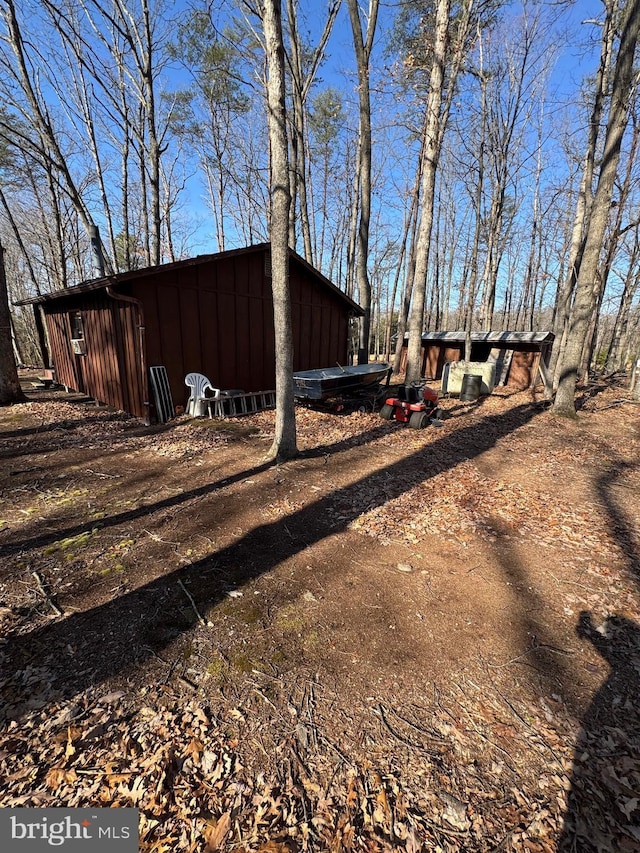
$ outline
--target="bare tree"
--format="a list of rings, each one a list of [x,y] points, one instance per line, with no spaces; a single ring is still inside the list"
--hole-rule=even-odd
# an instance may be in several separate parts
[[[357,244],[357,266],[356,271],[359,302],[364,311],[360,327],[358,358],[358,363],[367,363],[369,356],[369,342],[371,319],[371,287],[368,273],[369,251],[369,231],[371,211],[371,166],[372,148],[369,67],[377,21],[379,0],[370,0],[366,20],[366,33],[363,32],[358,0],[348,0],[348,6],[357,64],[359,108],[359,136],[358,181],[360,205]]]
[[[411,201],[409,210],[405,215],[403,239],[403,251],[398,261],[397,278],[399,279],[405,255],[408,255],[408,262],[404,265],[405,277],[401,302],[399,310],[396,334],[396,347],[394,355],[393,368],[394,375],[400,372],[405,337],[411,306],[412,293],[414,280],[416,239],[419,217],[420,192],[422,183],[422,173],[424,162],[424,148],[426,136],[426,130],[424,126],[421,136],[421,147],[416,168],[415,181],[410,194]]]
[[[525,7],[516,38],[507,46],[500,44],[499,57],[491,72],[491,96],[488,103],[487,151],[490,167],[490,202],[485,218],[486,252],[483,279],[483,289],[480,321],[483,329],[489,331],[492,327],[499,267],[505,244],[505,237],[517,208],[509,194],[514,192],[515,176],[518,166],[518,153],[524,128],[529,124],[532,100],[531,95],[540,78],[541,52],[545,59],[549,52],[540,35],[541,24],[538,12],[530,17],[525,3]]]
[[[92,160],[112,255],[111,261],[107,260],[105,248],[101,249],[104,258],[110,268],[115,268],[115,256],[113,251],[115,244],[114,224],[107,184],[107,176],[98,136],[98,115],[100,107],[93,95],[95,81],[99,74],[91,65],[91,58],[87,56],[85,41],[80,34],[80,28],[77,21],[77,9],[69,6],[64,9],[58,3],[42,0],[43,6],[48,13],[55,31],[60,34],[62,47],[59,67],[50,71],[49,78],[58,85],[58,76],[64,88],[64,95],[60,100],[61,105],[66,114],[71,125],[75,127],[79,137],[87,141]]]
[[[475,186],[472,192],[472,205],[474,212],[475,224],[469,266],[469,275],[466,284],[466,305],[464,309],[465,349],[464,358],[468,361],[471,357],[471,336],[473,324],[479,269],[479,257],[483,218],[482,211],[482,202],[484,190],[486,164],[487,132],[487,88],[489,77],[485,71],[482,33],[478,28],[479,62],[476,71],[480,86],[480,102],[479,137],[477,148],[476,175]]]
[[[437,0],[432,59],[426,106],[421,193],[422,207],[418,231],[411,314],[410,319],[406,377],[408,381],[419,380],[421,373],[421,347],[431,235],[434,218],[434,205],[437,173],[443,138],[447,124],[456,83],[466,49],[472,25],[473,0],[465,0],[458,12],[454,28],[451,16],[451,0]],[[448,87],[445,93],[445,79]]]
[[[554,376],[554,386],[557,387],[561,357],[566,344],[569,327],[569,321],[584,244],[584,239],[587,232],[593,199],[593,185],[598,141],[609,81],[615,31],[613,17],[615,6],[615,0],[605,0],[605,18],[602,31],[600,60],[595,82],[593,103],[590,117],[587,147],[584,155],[582,173],[572,229],[568,263],[566,267],[566,276],[557,295],[553,332],[555,336],[549,367],[550,371]]]
[[[640,268],[637,264],[640,260],[640,228],[636,225],[628,258],[628,267],[624,279],[623,289],[618,310],[616,316],[614,327],[604,369],[605,373],[610,374],[626,367],[624,360],[624,349],[630,326],[631,308],[634,297],[640,287]]]
[[[575,392],[579,368],[591,318],[599,298],[602,282],[598,272],[622,142],[629,115],[629,100],[634,87],[634,56],[640,30],[640,0],[628,0],[621,20],[621,33],[612,85],[611,98],[602,158],[602,163],[593,200],[590,217],[584,240],[584,248],[577,267],[576,295],[565,348],[562,356],[558,388],[553,409],[556,414],[575,417]]]
[[[0,185],[0,205],[2,208],[9,224],[15,240],[28,271],[30,280],[37,296],[42,295],[40,285],[32,263],[30,254],[25,244],[15,218],[10,207],[5,194]]]
[[[306,125],[307,103],[309,93],[325,53],[326,45],[332,30],[340,5],[340,0],[332,0],[328,10],[327,17],[320,39],[308,58],[310,49],[302,43],[298,26],[298,0],[286,0],[288,40],[289,46],[287,57],[292,90],[290,123],[291,129],[290,146],[291,150],[290,167],[291,193],[290,228],[289,242],[292,248],[296,247],[296,227],[299,213],[299,220],[303,238],[304,256],[309,263],[314,263],[312,244],[307,182],[307,156],[308,142]]]
[[[19,149],[26,150],[45,167],[51,167],[56,173],[55,180],[59,182],[70,199],[88,234],[94,223],[73,178],[48,109],[34,79],[30,73],[21,29],[13,0],[3,0],[4,10],[4,21],[7,32],[7,42],[13,54],[13,61],[9,63],[8,58],[2,63],[4,70],[23,96],[24,102],[14,102],[13,106],[23,116],[25,129],[31,127],[32,133],[18,129],[14,121],[0,119],[0,133],[5,140]]]
[[[515,326],[517,330],[533,331],[537,284],[541,262],[541,249],[542,243],[540,235],[541,227],[541,208],[540,191],[542,168],[543,107],[541,103],[536,152],[536,163],[530,229],[530,242],[525,275],[521,293],[521,300],[516,313]]]
[[[11,323],[4,259],[4,247],[0,243],[0,405],[24,402],[25,398],[20,386],[12,342]]]
[[[293,392],[293,355],[289,277],[289,249],[288,245],[290,196],[288,150],[286,117],[284,50],[282,31],[281,0],[264,0],[262,17],[267,65],[267,100],[270,149],[270,184],[271,192],[270,225],[272,284],[274,312],[276,365],[276,420],[274,441],[267,458],[281,461],[297,455],[295,411]]]
[[[617,189],[617,199],[611,202],[611,221],[608,226],[604,244],[604,251],[600,263],[598,274],[601,286],[584,344],[582,360],[579,371],[579,378],[588,375],[597,347],[597,343],[602,336],[603,330],[600,323],[601,310],[611,271],[624,234],[637,228],[638,216],[634,210],[633,221],[623,225],[623,221],[629,214],[629,202],[634,183],[633,179],[640,136],[640,126],[634,113],[630,110],[633,127],[624,176],[620,182],[616,181]]]
[[[139,142],[138,156],[140,176],[144,187],[149,186],[149,197],[143,190],[143,201],[147,206],[150,241],[148,262],[154,266],[161,262],[162,233],[161,200],[161,158],[163,147],[163,133],[158,127],[158,116],[156,82],[156,35],[154,31],[154,20],[148,0],[141,0],[141,14],[138,19],[124,0],[113,0],[113,11],[96,0],[90,0],[102,17],[111,22],[128,49],[137,76],[129,75],[138,103],[137,124],[133,126]]]

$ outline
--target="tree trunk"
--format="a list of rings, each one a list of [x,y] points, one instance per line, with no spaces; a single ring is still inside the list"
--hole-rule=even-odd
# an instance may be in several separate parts
[[[522,314],[518,309],[515,325],[515,330],[533,331],[536,290],[536,283],[538,279],[540,270],[539,243],[538,239],[540,208],[540,182],[542,167],[543,107],[541,106],[538,130],[536,165],[533,201],[531,219],[531,236],[525,277],[522,289]]]
[[[435,183],[441,144],[441,113],[443,96],[444,76],[450,9],[450,0],[438,0],[435,25],[435,38],[429,88],[426,107],[427,115],[425,135],[423,177],[421,194],[422,200],[422,209],[417,243],[412,306],[409,324],[409,334],[406,378],[408,382],[420,379],[422,368],[421,358],[423,319],[426,291],[426,284],[434,210]]]
[[[1,187],[0,188],[0,204],[4,210],[6,216],[12,230],[14,238],[20,250],[23,259],[29,273],[29,278],[37,296],[42,296],[39,282],[34,270],[30,254],[22,238],[20,231]]]
[[[371,323],[371,286],[368,275],[369,231],[371,204],[371,171],[372,149],[371,116],[369,81],[369,64],[376,24],[378,8],[378,0],[369,0],[369,11],[366,35],[366,41],[363,35],[357,0],[348,0],[348,5],[357,63],[359,103],[359,155],[360,215],[358,229],[358,248],[356,274],[358,286],[358,300],[364,311],[360,324],[358,359],[359,364],[367,363],[369,359],[369,343]]]
[[[296,213],[299,208],[305,259],[310,263],[314,264],[314,259],[311,235],[307,181],[308,177],[307,160],[307,137],[305,115],[307,96],[323,57],[340,4],[334,0],[329,9],[326,23],[318,44],[312,55],[309,69],[305,76],[303,68],[303,59],[304,49],[298,33],[296,3],[292,0],[287,0],[287,12],[290,41],[289,67],[292,81],[292,100],[291,141],[292,161],[290,165],[290,175],[291,195],[289,236],[290,246],[296,249]]]
[[[632,188],[633,173],[640,136],[640,126],[634,119],[633,134],[628,154],[627,165],[624,178],[620,185],[615,213],[615,218],[611,228],[605,256],[601,264],[601,285],[597,303],[597,309],[594,313],[584,349],[579,378],[587,376],[593,360],[599,329],[600,314],[604,295],[622,235],[636,225],[623,227],[623,220],[627,212],[629,199]]]
[[[155,89],[153,65],[153,35],[151,29],[151,20],[148,0],[142,0],[141,6],[144,18],[144,45],[141,51],[140,62],[140,70],[144,86],[144,97],[145,117],[148,136],[148,149],[146,153],[148,160],[148,170],[151,193],[151,263],[158,266],[161,262],[162,248],[161,191],[160,184],[161,180],[160,169],[161,148],[158,136],[156,122]]]
[[[288,245],[290,197],[285,95],[284,54],[282,31],[281,0],[265,0],[263,20],[268,77],[267,84],[268,119],[271,163],[271,202],[270,231],[276,362],[276,417],[274,441],[268,455],[269,459],[281,461],[297,455],[295,411],[293,391],[293,354],[289,281],[289,249]]]
[[[385,334],[385,359],[388,363],[391,358],[391,344],[393,325],[393,316],[394,310],[400,278],[404,264],[409,229],[412,214],[410,212],[405,223],[402,244],[401,242],[400,253],[396,265],[391,293],[388,307],[387,328]],[[400,336],[400,328],[402,312],[402,307],[398,314],[397,332]],[[401,352],[402,346],[402,341],[397,342],[395,352]],[[404,335],[405,323],[403,319],[402,326],[402,338]]]
[[[347,294],[350,298],[354,298],[355,293],[357,228],[359,209],[360,187],[360,141],[358,140],[356,148],[355,163],[349,218],[348,233],[349,236],[346,251],[346,262],[345,289]]]
[[[407,255],[407,261],[405,265],[404,282],[402,300],[399,308],[396,332],[396,345],[393,364],[393,374],[397,375],[400,371],[404,346],[404,340],[410,312],[415,264],[415,252],[420,196],[420,187],[422,182],[423,150],[422,146],[415,178],[415,183],[411,195],[411,204],[404,230],[402,249],[402,256]],[[400,275],[403,256],[398,261],[398,277]],[[410,247],[407,252],[407,243]]]
[[[602,159],[602,165],[595,193],[582,256],[578,272],[575,302],[566,345],[561,364],[558,389],[554,405],[554,413],[575,417],[575,391],[581,358],[591,318],[597,304],[602,283],[598,271],[606,227],[608,221],[613,188],[619,160],[621,145],[629,114],[629,94],[632,90],[634,72],[633,61],[640,28],[640,0],[630,0],[625,11],[612,89],[612,95]]]
[[[614,32],[611,3],[605,4],[606,12],[602,40],[600,63],[596,80],[594,104],[591,116],[589,136],[585,157],[570,245],[569,261],[566,277],[558,294],[553,332],[555,336],[549,367],[550,372],[554,375],[554,387],[558,386],[560,365],[567,340],[572,301],[578,276],[584,245],[583,241],[589,226],[589,220],[593,199],[592,189],[597,142],[599,133],[611,61],[613,32]]]
[[[0,405],[6,405],[26,401],[19,382],[11,335],[11,323],[7,285],[4,262],[4,248],[0,243]]]
[[[506,244],[505,217],[508,217],[507,231],[514,214],[506,209],[507,191],[512,174],[515,151],[521,139],[521,133],[518,129],[529,102],[526,94],[530,81],[530,75],[537,58],[537,51],[532,50],[539,32],[539,18],[535,12],[530,19],[525,13],[521,31],[515,34],[515,44],[504,48],[505,60],[496,70],[499,80],[501,76],[509,83],[506,98],[501,85],[492,88],[492,97],[487,132],[491,142],[489,150],[492,167],[491,205],[486,227],[488,232],[487,261],[481,312],[481,326],[484,331],[490,331],[493,325],[498,276],[500,265]]]
[[[22,349],[21,343],[18,336],[13,316],[9,311],[10,329],[12,344],[16,366],[22,366],[26,364]]]
[[[485,179],[485,160],[487,129],[487,85],[489,78],[484,69],[484,55],[482,38],[480,33],[478,38],[479,48],[479,65],[478,74],[480,81],[481,109],[480,118],[480,138],[478,146],[478,171],[475,189],[472,197],[475,214],[474,235],[469,266],[469,278],[467,288],[467,298],[464,314],[463,326],[465,333],[464,360],[468,362],[471,358],[471,336],[473,329],[475,305],[477,293],[480,245],[483,221],[482,210],[482,203]]]
[[[640,353],[636,358],[632,372],[630,384],[630,391],[633,399],[640,400]]]
[[[605,374],[611,374],[625,367],[622,361],[622,343],[625,339],[628,328],[632,302],[640,283],[640,271],[637,266],[640,255],[640,245],[637,235],[631,255],[629,268],[625,277],[624,287],[612,334],[612,338],[604,369]]]
[[[70,166],[63,154],[59,141],[49,117],[48,110],[41,102],[42,95],[38,91],[31,75],[24,48],[25,44],[17,17],[14,0],[7,0],[6,22],[9,42],[16,59],[17,70],[15,76],[31,111],[30,119],[38,135],[39,141],[34,147],[44,169],[56,173],[55,183],[65,191],[88,235],[90,227],[94,224],[78,188],[71,174]]]

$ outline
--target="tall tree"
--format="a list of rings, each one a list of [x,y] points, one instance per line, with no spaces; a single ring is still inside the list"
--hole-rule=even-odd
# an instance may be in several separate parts
[[[0,405],[5,405],[26,401],[20,386],[12,342],[11,323],[4,259],[4,248],[0,242]]]
[[[566,345],[562,356],[558,388],[553,409],[556,414],[575,417],[575,392],[582,355],[592,316],[598,302],[602,286],[599,267],[623,137],[628,122],[631,93],[634,89],[634,57],[640,30],[640,0],[628,0],[624,8],[621,24],[621,32],[611,92],[611,98],[602,157],[602,164],[597,183],[577,274],[576,295]]]
[[[630,326],[631,308],[634,297],[640,288],[640,267],[638,263],[640,259],[640,228],[636,226],[631,246],[629,250],[629,258],[628,267],[623,282],[623,290],[620,300],[608,353],[605,364],[605,373],[612,373],[625,367],[624,360],[624,347]]]
[[[173,112],[174,131],[183,137],[196,152],[208,193],[209,201],[214,220],[217,246],[219,252],[225,250],[228,237],[228,225],[233,219],[232,195],[233,185],[243,170],[248,170],[250,164],[246,161],[243,138],[246,134],[246,126],[242,120],[251,109],[251,100],[247,94],[242,78],[243,71],[242,62],[252,52],[253,42],[249,43],[248,34],[235,23],[226,23],[220,30],[213,16],[213,9],[209,7],[205,10],[194,9],[178,30],[176,42],[170,51],[192,77],[192,86],[177,95],[182,103],[181,108]]]
[[[17,140],[12,134],[15,130],[15,124],[8,126],[0,124],[0,133],[16,147],[22,147],[55,177],[55,183],[62,188],[70,201],[88,236],[94,232],[95,224],[72,172],[63,150],[60,135],[57,131],[42,91],[38,87],[37,77],[31,73],[26,47],[14,0],[2,0],[4,20],[7,32],[7,42],[13,54],[12,64],[6,58],[2,64],[10,80],[21,93],[23,101],[13,103],[12,107],[21,113],[25,124],[33,132],[28,136],[23,134]]]
[[[307,151],[308,147],[307,128],[307,102],[309,93],[325,53],[327,43],[340,7],[340,0],[331,0],[322,34],[316,47],[312,50],[302,42],[299,31],[298,20],[298,0],[286,0],[289,49],[287,55],[287,62],[291,83],[291,114],[290,118],[291,138],[290,179],[291,183],[290,234],[289,240],[292,248],[296,248],[296,235],[298,219],[301,227],[305,259],[310,263],[314,263],[312,243],[307,181],[308,177]]]
[[[421,375],[421,348],[431,235],[434,218],[434,206],[436,187],[436,178],[443,139],[459,72],[468,42],[472,19],[471,14],[475,0],[464,0],[459,9],[454,31],[451,9],[451,0],[437,0],[430,76],[426,104],[421,192],[422,206],[417,241],[415,267],[413,275],[413,298],[410,319],[406,377],[408,381],[418,380]]]
[[[338,223],[340,216],[340,208],[343,212],[346,206],[341,198],[341,205],[335,205],[335,194],[330,194],[330,188],[334,186],[340,169],[338,149],[340,132],[344,121],[343,102],[340,94],[335,88],[326,88],[313,99],[308,123],[311,136],[310,152],[314,165],[319,187],[316,192],[313,245],[315,266],[326,274],[330,266],[330,260],[326,257],[330,244],[332,222]]]
[[[421,146],[417,160],[417,164],[413,184],[409,192],[409,210],[405,209],[402,243],[403,251],[399,259],[397,271],[398,280],[403,266],[404,268],[404,279],[402,296],[398,314],[396,333],[396,345],[393,364],[393,373],[398,374],[401,368],[402,357],[404,353],[404,340],[410,313],[414,279],[416,239],[419,222],[419,210],[423,168],[424,164],[424,148],[426,136],[426,115],[423,119],[423,126],[420,134]],[[405,263],[405,254],[407,258]]]
[[[274,314],[276,365],[276,417],[274,441],[267,457],[278,461],[291,458],[297,454],[295,410],[293,391],[293,355],[289,277],[289,212],[291,201],[289,178],[288,145],[286,119],[284,44],[283,46],[281,0],[264,0],[262,15],[267,67],[267,102],[270,149],[270,227],[272,286]]]
[[[472,343],[471,339],[479,271],[479,257],[483,218],[482,202],[484,189],[486,164],[485,159],[487,144],[487,89],[489,76],[484,67],[484,54],[482,34],[478,31],[478,66],[475,72],[479,82],[480,95],[479,137],[476,147],[475,183],[471,192],[471,196],[475,225],[466,285],[467,298],[464,314],[465,343],[464,356],[465,360],[470,360]]]
[[[550,371],[554,376],[554,386],[557,387],[562,354],[566,345],[572,306],[585,238],[588,228],[593,199],[593,184],[596,165],[597,148],[609,79],[613,48],[614,32],[614,13],[616,6],[616,0],[605,0],[605,17],[602,30],[599,67],[596,75],[586,151],[583,158],[582,173],[571,234],[571,239],[565,277],[557,293],[553,332],[555,336],[549,365]]]
[[[607,229],[604,252],[599,265],[598,274],[600,289],[596,302],[596,307],[592,315],[589,329],[585,341],[582,360],[579,371],[579,377],[587,375],[590,368],[597,345],[602,335],[600,320],[602,306],[610,275],[624,234],[636,228],[638,224],[638,218],[636,213],[631,223],[623,224],[623,219],[628,218],[630,197],[635,183],[633,179],[640,137],[640,126],[633,116],[633,127],[624,176],[621,181],[616,181],[617,197],[611,204],[611,220]]]
[[[520,147],[524,131],[529,125],[533,91],[542,75],[541,61],[550,53],[540,35],[541,25],[539,9],[530,14],[525,2],[522,20],[517,25],[517,35],[512,44],[500,45],[500,55],[491,71],[491,83],[488,110],[487,145],[490,169],[490,201],[485,218],[486,253],[483,280],[483,290],[480,323],[486,332],[492,328],[499,268],[505,245],[506,234],[517,209],[508,190],[514,187]]]
[[[359,136],[358,179],[360,202],[357,245],[357,262],[356,275],[358,287],[358,299],[365,313],[361,319],[358,354],[358,363],[367,363],[369,356],[369,342],[371,322],[371,286],[368,273],[369,253],[369,233],[371,210],[371,166],[372,150],[371,111],[369,69],[378,13],[379,0],[369,0],[366,28],[366,34],[363,33],[358,0],[348,0],[348,5],[356,57],[358,78],[359,120]]]

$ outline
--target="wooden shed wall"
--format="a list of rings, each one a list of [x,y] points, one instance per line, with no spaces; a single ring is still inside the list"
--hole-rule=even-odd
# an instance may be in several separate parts
[[[81,294],[45,306],[45,314],[51,349],[51,359],[59,382],[70,388],[89,395],[97,400],[141,417],[145,417],[140,365],[140,353],[137,311],[135,305],[116,301],[103,291]],[[81,312],[87,355],[77,355],[72,352],[70,313],[77,311]]]
[[[441,379],[445,362],[462,360],[463,355],[464,345],[453,343],[446,345],[439,343],[429,343],[421,347],[421,375],[427,379],[434,380]],[[405,343],[401,356],[400,371],[402,374],[406,371],[408,348]]]
[[[519,349],[514,351],[507,379],[507,386],[519,390],[524,390],[530,387],[536,382],[538,370],[541,354],[539,350],[531,349]]]
[[[270,390],[275,387],[275,345],[271,280],[265,272],[265,251],[256,251],[219,257],[201,263],[158,271],[154,276],[136,280],[131,293],[144,302],[148,364],[166,366],[174,405],[183,405],[188,397],[183,378],[190,372],[203,372],[216,387],[242,389],[246,391]],[[294,355],[294,369],[298,370],[346,363],[348,340],[348,309],[341,299],[292,257],[290,271]]]
[[[512,350],[512,358],[507,379],[507,387],[524,390],[536,382],[539,362],[542,355],[540,344],[524,342],[510,342],[502,344],[502,348]],[[450,361],[461,361],[464,355],[464,344],[453,341],[431,341],[424,344],[421,350],[422,367],[421,375],[428,379],[441,380],[444,364]],[[472,346],[471,361],[486,361],[492,348],[498,346],[494,343],[474,342]],[[405,342],[401,359],[400,371],[404,372],[406,368],[408,347]],[[549,348],[545,348],[546,354]]]
[[[186,403],[187,393],[183,379],[188,372],[203,372],[216,387],[257,391],[275,388],[275,343],[271,281],[265,267],[266,251],[262,250],[232,253],[197,262],[160,267],[116,286],[118,292],[140,300],[144,316],[139,319],[137,305],[115,299],[101,288],[45,303],[44,308],[51,347],[51,359],[61,384],[140,417],[147,417],[140,342],[140,319],[144,322],[145,366],[165,365],[175,406]],[[294,257],[289,265],[295,370],[327,366],[347,362],[349,305]],[[82,313],[87,355],[75,355],[72,350],[70,312]]]

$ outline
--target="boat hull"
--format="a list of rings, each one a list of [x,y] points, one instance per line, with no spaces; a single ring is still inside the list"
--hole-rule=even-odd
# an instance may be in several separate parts
[[[383,380],[390,370],[390,364],[372,364],[330,367],[296,372],[293,377],[295,397],[311,400],[320,400],[330,397],[354,392],[379,383]]]

